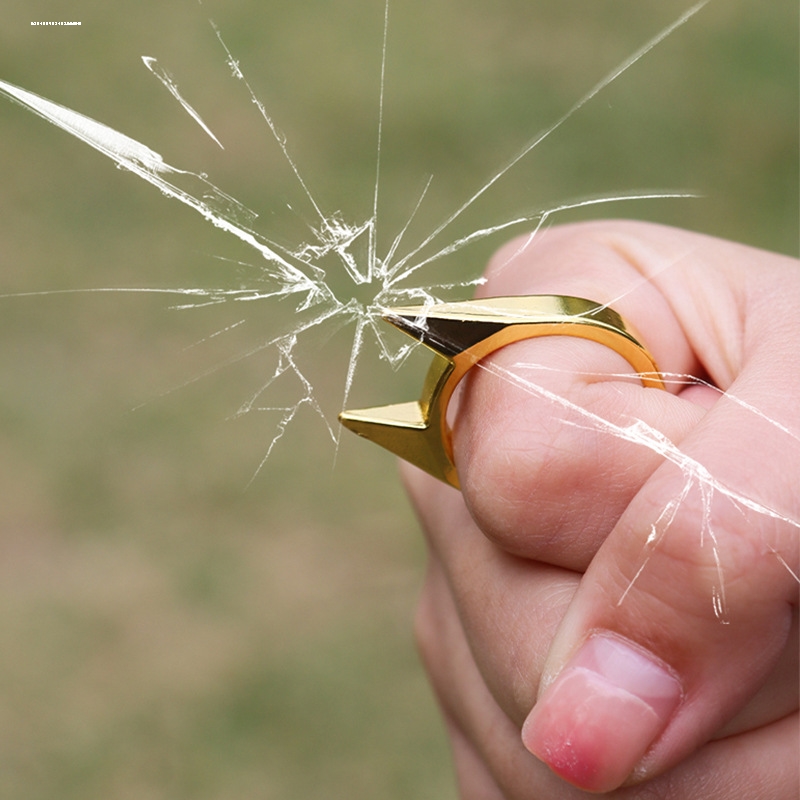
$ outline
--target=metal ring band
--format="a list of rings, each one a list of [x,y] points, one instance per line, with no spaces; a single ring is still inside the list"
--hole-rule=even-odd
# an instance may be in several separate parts
[[[383,318],[430,348],[434,356],[418,401],[341,413],[339,419],[345,426],[456,488],[460,485],[452,454],[451,433],[447,424],[447,406],[458,383],[474,365],[491,353],[511,343],[540,336],[565,335],[587,339],[608,346],[627,360],[638,374],[645,387],[664,388],[663,381],[652,357],[621,317],[607,306],[586,299],[559,295],[536,295],[482,299],[464,302],[389,309]]]

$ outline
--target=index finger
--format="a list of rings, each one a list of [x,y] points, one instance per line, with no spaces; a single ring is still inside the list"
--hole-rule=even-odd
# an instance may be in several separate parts
[[[509,552],[582,571],[639,488],[660,462],[659,455],[614,432],[641,421],[656,428],[675,443],[697,424],[716,394],[686,377],[705,373],[661,283],[668,272],[673,280],[681,258],[691,255],[691,244],[659,253],[658,242],[675,236],[669,229],[630,223],[599,223],[551,229],[536,239],[515,240],[499,252],[490,265],[482,293],[491,295],[554,292],[585,297],[612,306],[635,330],[667,377],[668,392],[643,388],[626,361],[611,348],[562,335],[526,341],[499,350],[468,374],[458,401],[453,434],[455,460],[467,504],[486,535]]]

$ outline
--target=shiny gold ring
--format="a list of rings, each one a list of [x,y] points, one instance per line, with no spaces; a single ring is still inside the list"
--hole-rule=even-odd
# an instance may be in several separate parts
[[[432,350],[434,356],[418,401],[343,412],[338,416],[344,426],[457,488],[460,484],[453,460],[451,434],[446,418],[448,403],[458,383],[471,368],[487,355],[511,343],[539,336],[564,335],[589,339],[609,347],[626,359],[638,374],[644,387],[664,388],[663,381],[651,355],[618,314],[607,306],[581,298],[553,295],[537,295],[481,299],[463,302],[388,309],[382,317]]]

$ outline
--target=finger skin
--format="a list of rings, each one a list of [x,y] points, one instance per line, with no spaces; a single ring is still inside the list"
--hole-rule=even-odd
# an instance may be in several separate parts
[[[685,763],[700,763],[714,736],[730,745],[733,731],[778,730],[780,717],[797,709],[797,585],[786,566],[797,571],[797,446],[791,435],[798,386],[787,383],[800,361],[794,344],[800,337],[789,310],[796,301],[797,267],[791,260],[655,226],[617,223],[560,228],[536,244],[534,256],[513,244],[492,263],[485,294],[565,293],[611,302],[635,326],[665,372],[700,375],[728,392],[728,397],[706,387],[644,390],[631,381],[604,380],[627,369],[608,348],[561,338],[516,344],[492,356],[503,369],[517,369],[567,398],[554,416],[551,402],[524,391],[515,394],[495,375],[473,369],[458,405],[454,436],[455,456],[468,508],[448,532],[446,512],[431,512],[424,484],[412,484],[435,555],[478,678],[492,701],[516,731],[533,702],[544,666],[540,707],[568,717],[571,710],[547,697],[570,659],[592,635],[614,636],[645,655],[680,683],[680,700],[638,762],[618,764],[599,784],[568,775],[584,788],[610,792],[624,780],[664,787]],[[544,565],[574,574],[588,569],[546,661],[544,637],[534,634],[526,647],[524,618],[546,600],[526,587],[526,563],[539,563],[532,575],[547,575]],[[615,433],[632,419],[644,421],[677,445],[672,461]],[[470,525],[487,535],[483,547],[458,548],[459,534]],[[773,763],[775,797],[786,797],[785,760]],[[610,422],[605,430],[586,424],[585,410]],[[725,607],[714,610],[711,593],[725,587]],[[536,724],[527,725],[526,743],[536,752]],[[786,754],[785,741],[777,739],[773,751]],[[794,282],[785,280],[789,263],[794,264]],[[472,739],[479,738],[480,723],[472,722]],[[549,636],[560,620],[549,617]]]
[[[479,369],[470,371],[465,381],[454,431],[455,458],[467,504],[484,533],[510,552],[582,570],[643,482],[659,464],[657,456],[612,435],[596,444],[597,432],[580,412],[625,425],[635,415],[662,426],[665,435],[677,442],[693,427],[706,409],[678,383],[668,382],[669,392],[643,391],[636,381],[613,380],[613,391],[605,375],[630,374],[630,366],[609,347],[567,337],[545,337],[500,349],[489,361],[500,371],[505,370],[564,398],[564,404],[538,400],[531,392]],[[634,258],[636,238],[622,233],[630,228],[605,224],[552,228],[522,251],[519,239],[500,250],[488,267],[481,295],[553,293],[570,294],[609,304],[633,325],[665,375],[701,375],[705,372],[666,297],[642,270],[643,253]],[[534,491],[535,515],[526,499]],[[571,501],[565,511],[564,495]]]
[[[642,747],[629,753],[604,730],[598,729],[595,737],[568,744],[573,767],[560,767],[561,774],[585,788],[604,791],[622,783],[635,768],[639,776],[652,776],[686,758],[747,703],[773,669],[788,642],[796,601],[796,584],[783,565],[753,535],[759,520],[721,512],[704,519],[705,504],[687,502],[649,555],[645,569],[639,572],[646,546],[642,532],[658,524],[650,503],[646,511],[635,502],[597,555],[581,585],[549,655],[563,663],[577,657],[593,636],[611,634],[647,651],[653,662],[666,664],[675,675],[681,692],[674,705],[657,713],[651,726],[639,726],[630,703],[600,700],[601,714],[607,714],[612,731],[617,724],[641,731]],[[563,736],[584,698],[569,697],[564,681],[571,670],[568,664],[541,697],[523,733],[527,746],[554,766],[566,745]],[[713,594],[725,592],[725,608],[714,608]],[[628,692],[631,676],[624,676],[614,686]],[[649,487],[644,490],[651,502],[656,490]],[[715,530],[716,545],[708,542]],[[699,534],[706,527],[706,543]]]
[[[619,800],[684,800],[697,797],[706,800],[789,800],[796,796],[797,765],[796,761],[797,715],[791,715],[769,725],[761,726],[748,733],[711,743],[672,770],[647,783],[623,788],[602,795],[588,794],[563,781],[522,750],[517,727],[494,701],[473,659],[441,565],[433,555],[417,617],[418,644],[447,721],[453,747],[460,796],[468,800],[568,800],[597,796]],[[417,484],[414,496],[425,501]]]
[[[408,464],[403,464],[401,470],[407,490],[413,501],[430,549],[432,562],[437,566],[448,586],[449,596],[469,644],[473,660],[494,700],[511,720],[520,728],[535,701],[546,656],[556,632],[579,585],[580,574],[544,563],[513,557],[485,538],[470,516],[459,493]],[[746,707],[714,736],[732,735],[767,724],[792,712],[798,705],[798,655],[800,651],[797,614],[795,612],[791,633],[773,673]],[[429,600],[421,605],[429,617],[436,609],[435,603]]]
[[[588,348],[584,342],[561,336],[546,340],[532,340],[504,348],[492,357],[493,374],[474,370],[462,395],[454,435],[456,463],[469,509],[486,536],[510,553],[583,572],[640,487],[662,461],[660,454],[614,434],[615,429],[639,419],[662,430],[671,441],[680,442],[707,412],[704,407],[679,395],[624,382],[598,383],[592,374],[585,379],[580,376],[595,368],[601,357],[612,363],[619,358],[599,344]],[[563,399],[563,404],[537,398],[536,387],[545,381],[548,392]],[[502,379],[507,375],[524,377],[523,384]],[[607,422],[607,433],[598,430],[596,420]],[[579,367],[577,355],[583,355],[584,363]]]
[[[490,538],[509,552],[579,569],[592,561],[548,659],[544,681],[548,686],[583,646],[597,649],[597,642],[624,642],[632,664],[644,652],[673,702],[659,709],[604,674],[572,670],[543,697],[525,733],[527,746],[579,785],[592,790],[611,790],[633,773],[652,777],[686,757],[730,720],[758,690],[785,649],[797,601],[798,480],[800,465],[795,406],[800,383],[792,364],[800,363],[800,328],[792,310],[800,306],[798,266],[790,259],[653,225],[579,226],[544,239],[536,253],[518,251],[495,262],[484,291],[495,295],[510,290],[582,294],[606,302],[617,292],[616,308],[631,321],[667,373],[703,375],[728,393],[712,404],[609,380],[570,379],[569,370],[554,379],[565,402],[556,404],[532,391],[512,392],[478,370],[464,392],[454,436],[456,460],[469,509]],[[579,365],[581,355],[597,361],[596,371],[617,375],[612,354],[555,341],[526,343],[525,367],[539,358],[551,372],[560,358]],[[626,713],[632,726],[625,742],[577,723],[588,697],[597,699],[591,718]]]

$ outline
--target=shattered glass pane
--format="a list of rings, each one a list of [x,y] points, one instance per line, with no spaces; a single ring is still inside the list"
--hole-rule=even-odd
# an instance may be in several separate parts
[[[508,174],[582,110],[703,9],[707,0],[688,8],[618,64],[565,111],[530,140],[418,242],[407,241],[408,229],[423,208],[432,178],[427,180],[407,219],[385,249],[378,237],[378,217],[381,197],[384,112],[391,6],[385,4],[376,101],[376,135],[371,212],[366,219],[349,220],[341,210],[328,211],[314,194],[291,150],[291,145],[248,80],[240,62],[212,18],[207,21],[220,47],[220,56],[264,122],[314,216],[307,220],[307,238],[294,246],[255,230],[259,214],[210,181],[206,174],[171,165],[154,149],[106,124],[18,86],[0,80],[0,93],[106,155],[119,167],[155,186],[163,195],[187,205],[215,227],[237,238],[251,249],[257,282],[235,288],[100,288],[74,291],[174,294],[176,309],[187,310],[220,303],[249,304],[268,316],[270,303],[290,302],[297,321],[286,330],[277,330],[234,359],[248,358],[262,351],[274,351],[276,362],[274,370],[236,412],[237,417],[256,409],[276,413],[277,421],[254,476],[259,473],[303,406],[318,415],[329,439],[338,444],[340,432],[321,405],[303,362],[318,358],[317,352],[302,353],[305,333],[320,327],[349,327],[354,331],[338,405],[347,406],[359,371],[367,338],[377,345],[379,357],[397,368],[412,348],[385,330],[379,319],[386,309],[398,305],[435,303],[455,292],[464,294],[481,280],[475,275],[443,284],[431,280],[432,265],[496,234],[532,228],[528,241],[563,212],[619,202],[693,198],[697,194],[687,190],[635,190],[559,203],[459,235],[455,224]],[[645,430],[639,420],[612,433],[655,450],[681,467],[689,483],[697,482],[704,491],[722,491],[699,465],[686,463],[659,431]],[[143,55],[141,61],[190,117],[221,149],[224,145],[182,93],[176,80],[156,57]],[[295,379],[297,392],[286,406],[269,402],[270,387],[287,374]],[[247,322],[245,317],[210,334],[209,338],[222,336]],[[737,496],[736,501],[768,513],[756,501]],[[609,425],[601,420],[592,420],[596,426]]]
[[[419,354],[379,319],[383,308],[469,297],[489,254],[509,236],[564,221],[616,215],[658,220],[796,254],[796,96],[778,77],[796,73],[796,55],[772,47],[774,28],[794,29],[791,5],[772,29],[760,6],[744,0],[693,4],[671,0],[655,9],[632,3],[624,19],[574,2],[544,3],[531,22],[513,3],[468,4],[453,14],[428,3],[314,4],[314,8],[196,3],[173,13],[153,3],[116,5],[113,14],[79,2],[69,15],[83,16],[81,28],[42,30],[33,50],[30,30],[5,26],[0,57],[0,92],[59,128],[58,132],[2,100],[0,209],[4,212],[2,310],[7,328],[25,323],[26,345],[55,350],[38,368],[55,373],[69,361],[71,337],[116,315],[137,317],[137,336],[159,355],[151,320],[168,305],[170,338],[182,346],[167,357],[174,372],[148,373],[148,358],[130,357],[130,330],[97,345],[106,369],[85,367],[59,384],[112,395],[118,405],[148,409],[162,402],[199,406],[210,382],[222,387],[205,419],[249,420],[250,461],[236,474],[236,487],[277,481],[270,464],[283,453],[298,471],[309,461],[358,463],[365,477],[391,466],[362,442],[341,440],[335,414],[342,408],[408,399],[418,388],[405,369]],[[718,495],[756,513],[798,522],[726,486],[638,419],[622,425],[593,417],[540,387],[529,364],[504,378],[545,398],[568,424],[588,425],[657,452],[685,475],[685,491],[665,509],[649,545],[656,546],[688,491],[700,491],[707,508]],[[71,403],[30,379],[25,402],[46,404],[54,428],[69,428]],[[120,24],[127,28],[116,53],[103,52],[101,63],[80,53],[86,41]],[[27,374],[27,359],[5,347],[6,375]],[[141,390],[133,396],[114,388],[124,373],[141,375]],[[724,574],[709,599],[724,621]],[[86,267],[79,280],[61,265],[67,254]],[[788,443],[795,447],[799,432],[782,427]],[[25,178],[38,162],[46,178]],[[55,434],[42,430],[41,450]],[[213,446],[197,462],[213,462]]]
[[[331,439],[339,438],[314,398],[314,388],[304,375],[294,352],[305,330],[329,323],[352,324],[355,328],[341,404],[346,406],[357,371],[365,336],[370,333],[377,341],[381,357],[397,366],[410,349],[405,345],[395,346],[377,321],[384,309],[413,302],[435,303],[443,290],[466,290],[479,279],[472,278],[445,285],[431,284],[425,267],[474,243],[503,231],[533,225],[538,229],[559,212],[604,203],[635,200],[691,197],[687,191],[635,192],[564,203],[475,231],[451,241],[447,238],[454,223],[514,167],[602,91],[702,8],[703,3],[692,7],[604,77],[559,118],[528,142],[519,152],[418,244],[405,245],[403,237],[424,201],[426,185],[409,218],[384,253],[379,250],[376,235],[381,183],[380,169],[387,46],[389,27],[389,5],[385,7],[377,123],[376,168],[371,215],[364,221],[348,224],[339,210],[327,215],[315,198],[289,150],[288,142],[251,86],[213,19],[209,21],[234,78],[241,82],[279,148],[317,218],[309,223],[310,241],[291,248],[258,234],[252,227],[258,215],[209,181],[206,175],[170,165],[152,148],[88,116],[1,80],[1,93],[101,152],[122,168],[152,184],[164,194],[189,206],[211,223],[253,248],[260,270],[259,286],[234,289],[173,289],[173,293],[187,299],[176,307],[184,308],[228,301],[241,302],[294,299],[297,314],[311,311],[297,327],[258,344],[246,357],[261,349],[275,349],[279,355],[276,371],[239,412],[249,411],[274,381],[288,369],[299,379],[302,389],[295,403],[283,410],[261,466],[301,406],[309,403],[324,421]],[[142,56],[143,63],[214,142],[224,146],[183,96],[171,74],[153,56]],[[369,286],[368,300],[360,301],[348,293],[337,296],[325,265],[327,257],[333,258],[333,268],[347,276],[355,286]]]

